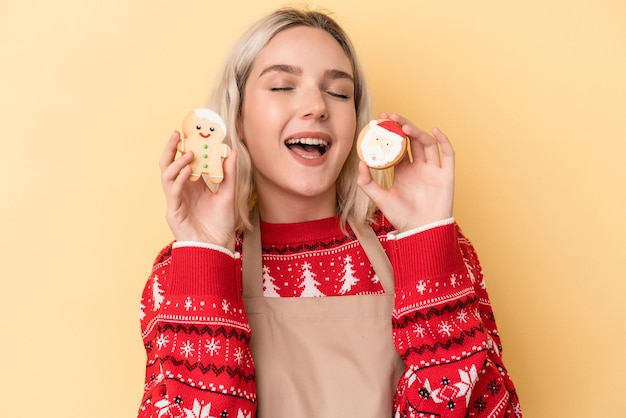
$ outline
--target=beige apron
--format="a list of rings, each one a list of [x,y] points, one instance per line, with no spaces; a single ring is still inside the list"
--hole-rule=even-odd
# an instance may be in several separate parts
[[[371,295],[292,298],[264,297],[262,293],[262,266],[260,230],[257,219],[252,232],[245,234],[243,246],[243,292],[246,311],[252,331],[251,348],[255,366],[259,418],[330,418],[335,417],[386,418],[392,416],[394,395],[399,378],[404,371],[404,365],[393,345],[391,322],[394,300],[392,267],[372,229],[367,226],[358,231],[352,227],[385,290],[385,294]]]

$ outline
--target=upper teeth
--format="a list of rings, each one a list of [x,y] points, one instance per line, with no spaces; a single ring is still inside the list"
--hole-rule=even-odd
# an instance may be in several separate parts
[[[309,145],[324,146],[324,147],[328,146],[328,142],[324,140],[317,138],[294,138],[286,141],[286,144],[290,145],[295,144],[302,144]]]

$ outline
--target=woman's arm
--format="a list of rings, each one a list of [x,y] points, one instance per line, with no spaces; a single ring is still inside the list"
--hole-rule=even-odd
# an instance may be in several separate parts
[[[399,383],[395,403],[396,416],[412,416],[417,413],[449,417],[484,416],[519,417],[521,412],[513,384],[502,362],[500,342],[476,252],[455,223],[448,223],[415,234],[391,235],[387,247],[394,269],[396,288],[396,302],[392,323],[396,348],[406,364],[406,371]]]
[[[229,417],[248,417],[256,415],[256,391],[254,379],[254,366],[249,348],[250,332],[241,297],[241,266],[239,255],[224,248],[198,243],[176,243],[163,250],[157,258],[144,290],[141,302],[141,330],[147,357],[144,395],[138,416],[142,418],[170,416],[219,416],[225,411]]]

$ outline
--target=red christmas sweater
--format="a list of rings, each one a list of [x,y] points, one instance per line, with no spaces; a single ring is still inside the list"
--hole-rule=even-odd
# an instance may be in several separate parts
[[[391,225],[381,216],[374,229],[393,266],[395,286],[395,307],[392,319],[393,336],[396,349],[406,364],[406,370],[397,387],[393,417],[522,417],[515,389],[502,361],[500,340],[476,252],[452,219],[425,229],[396,235]],[[182,417],[207,418],[252,418],[256,416],[256,394],[253,362],[249,348],[250,333],[242,298],[241,265],[241,240],[234,254],[220,247],[195,243],[174,243],[163,249],[156,259],[142,296],[140,319],[147,360],[144,393],[138,416],[142,418]],[[337,217],[296,224],[261,224],[262,238],[264,295],[268,297],[315,297],[383,293],[382,287],[355,235],[342,233]]]

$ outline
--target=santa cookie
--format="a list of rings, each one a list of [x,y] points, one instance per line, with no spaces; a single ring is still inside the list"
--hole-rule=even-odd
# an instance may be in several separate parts
[[[361,131],[357,140],[357,151],[360,159],[364,161],[369,167],[376,169],[384,169],[395,165],[401,161],[407,151],[411,163],[412,157],[410,147],[409,140],[402,130],[401,126],[395,122],[389,119],[371,120]]]
[[[184,119],[182,127],[183,137],[180,141],[177,148],[182,154],[192,150],[194,154],[194,159],[190,165],[192,170],[189,180],[195,181],[199,179],[202,174],[206,174],[208,179],[212,183],[217,184],[222,182],[224,177],[222,164],[223,160],[230,155],[231,148],[223,142],[226,136],[226,127],[224,122],[220,116],[213,111],[208,109],[198,108],[188,113]]]

